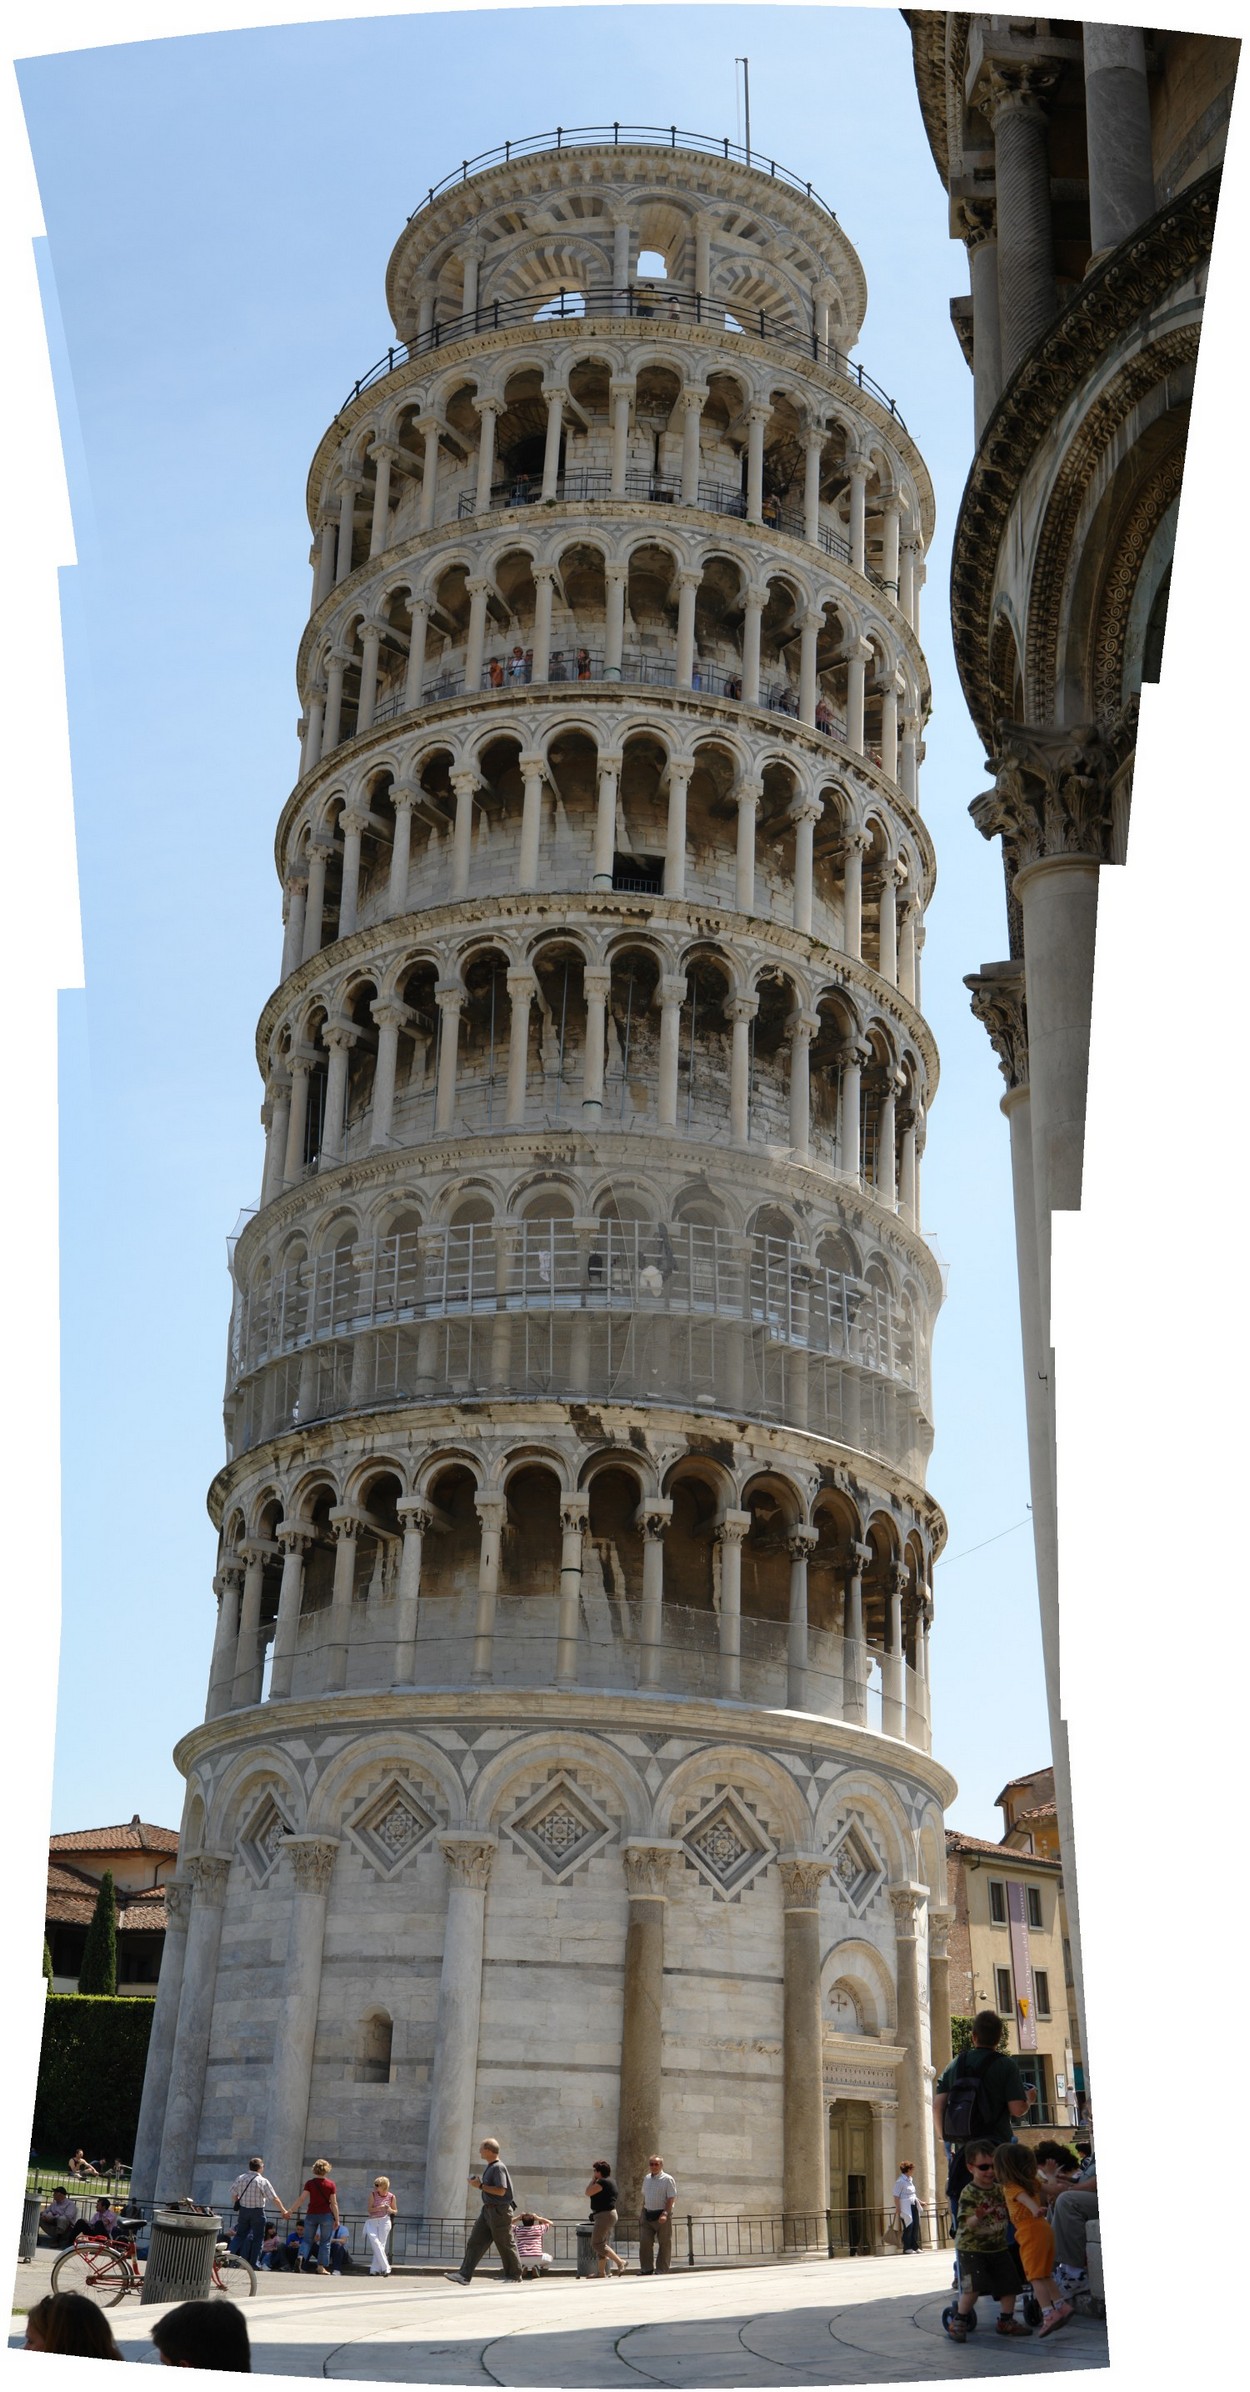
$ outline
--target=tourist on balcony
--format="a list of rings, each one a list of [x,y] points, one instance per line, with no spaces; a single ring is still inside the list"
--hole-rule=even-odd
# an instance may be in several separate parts
[[[524,678],[527,685],[531,683],[533,678],[533,652],[532,648],[525,649],[524,663],[525,667]]]
[[[488,682],[491,689],[502,688],[505,684],[505,674],[503,662],[498,658],[491,658],[488,667]]]
[[[814,720],[816,729],[827,736],[831,736],[834,728],[833,716],[826,698],[822,693],[817,701]]]
[[[519,685],[526,681],[525,657],[523,648],[518,643],[512,650],[508,665],[508,677],[511,683]]]
[[[591,661],[589,651],[583,647],[579,647],[576,652],[577,677],[578,681],[589,681],[591,677]]]
[[[742,681],[740,675],[731,673],[726,680],[725,694],[729,699],[741,700],[742,692]]]
[[[769,492],[764,496],[761,509],[762,519],[765,525],[775,528],[780,525],[782,512],[780,497],[774,492]]]
[[[564,682],[568,677],[563,651],[555,648],[550,654],[548,669],[548,680],[553,683]]]

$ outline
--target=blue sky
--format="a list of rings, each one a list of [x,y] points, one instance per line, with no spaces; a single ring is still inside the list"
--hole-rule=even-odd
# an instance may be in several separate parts
[[[936,1443],[929,1480],[951,1523],[934,1639],[936,1749],[962,1782],[955,1823],[991,1835],[1001,1783],[1047,1757],[1022,1418],[1007,1140],[994,1057],[968,1010],[962,975],[1004,952],[1001,870],[965,813],[985,778],[960,697],[944,617],[949,541],[971,445],[971,384],[949,324],[949,296],[966,287],[964,251],[945,237],[945,200],[923,136],[902,18],[892,12],[694,7],[426,16],[166,40],[23,62],[19,76],[49,237],[41,264],[80,562],[61,579],[87,988],[61,999],[64,1635],[53,1826],[141,1814],[176,1823],[181,1794],[169,1747],[202,1713],[211,1632],[214,1541],[203,1498],[222,1453],[220,1407],[228,1301],[224,1241],[241,1206],[255,1201],[261,1153],[252,1030],[276,974],[281,939],[272,828],[296,770],[294,656],[308,603],[306,465],[343,392],[388,342],[384,266],[402,221],[428,183],[496,139],[614,117],[735,133],[734,53],[751,55],[753,143],[815,182],[860,252],[871,293],[860,358],[896,399],[936,483],[939,518],[923,612],[935,697],[921,797],[939,852],[939,894],[928,919],[924,997],[944,1062],[925,1166],[924,1216],[951,1271],[935,1359]],[[108,1642],[82,1633],[103,1609],[126,1629]]]

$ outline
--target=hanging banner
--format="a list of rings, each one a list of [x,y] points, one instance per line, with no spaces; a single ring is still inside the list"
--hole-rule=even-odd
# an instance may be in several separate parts
[[[1038,2046],[1036,2012],[1027,1923],[1026,1892],[1022,1883],[1007,1881],[1008,1916],[1014,1981],[1019,2049],[1034,2052]]]

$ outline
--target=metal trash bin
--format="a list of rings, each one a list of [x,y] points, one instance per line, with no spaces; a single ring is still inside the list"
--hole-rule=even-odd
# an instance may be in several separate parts
[[[592,2248],[593,2221],[587,2220],[576,2224],[575,2230],[576,2242],[576,2263],[575,2270],[577,2277],[593,2277],[596,2271]]]
[[[19,2243],[19,2261],[29,2261],[35,2257],[42,2204],[40,2194],[27,2192],[24,2197],[23,2215]]]
[[[175,2302],[206,2298],[211,2291],[213,2262],[217,2243],[223,2232],[222,2220],[215,2213],[199,2214],[183,2211],[157,2210],[153,2219],[148,2260],[142,2283],[141,2299],[143,2304]]]

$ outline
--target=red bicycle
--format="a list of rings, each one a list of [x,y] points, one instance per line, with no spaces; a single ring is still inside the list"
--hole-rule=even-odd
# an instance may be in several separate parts
[[[134,2238],[112,2242],[100,2237],[80,2237],[54,2264],[51,2280],[53,2292],[78,2292],[103,2308],[118,2304],[127,2293],[140,2291],[144,2271],[138,2257]],[[256,2291],[256,2272],[249,2261],[229,2251],[226,2240],[219,2241],[213,2260],[211,2292],[233,2298],[251,2297]]]

